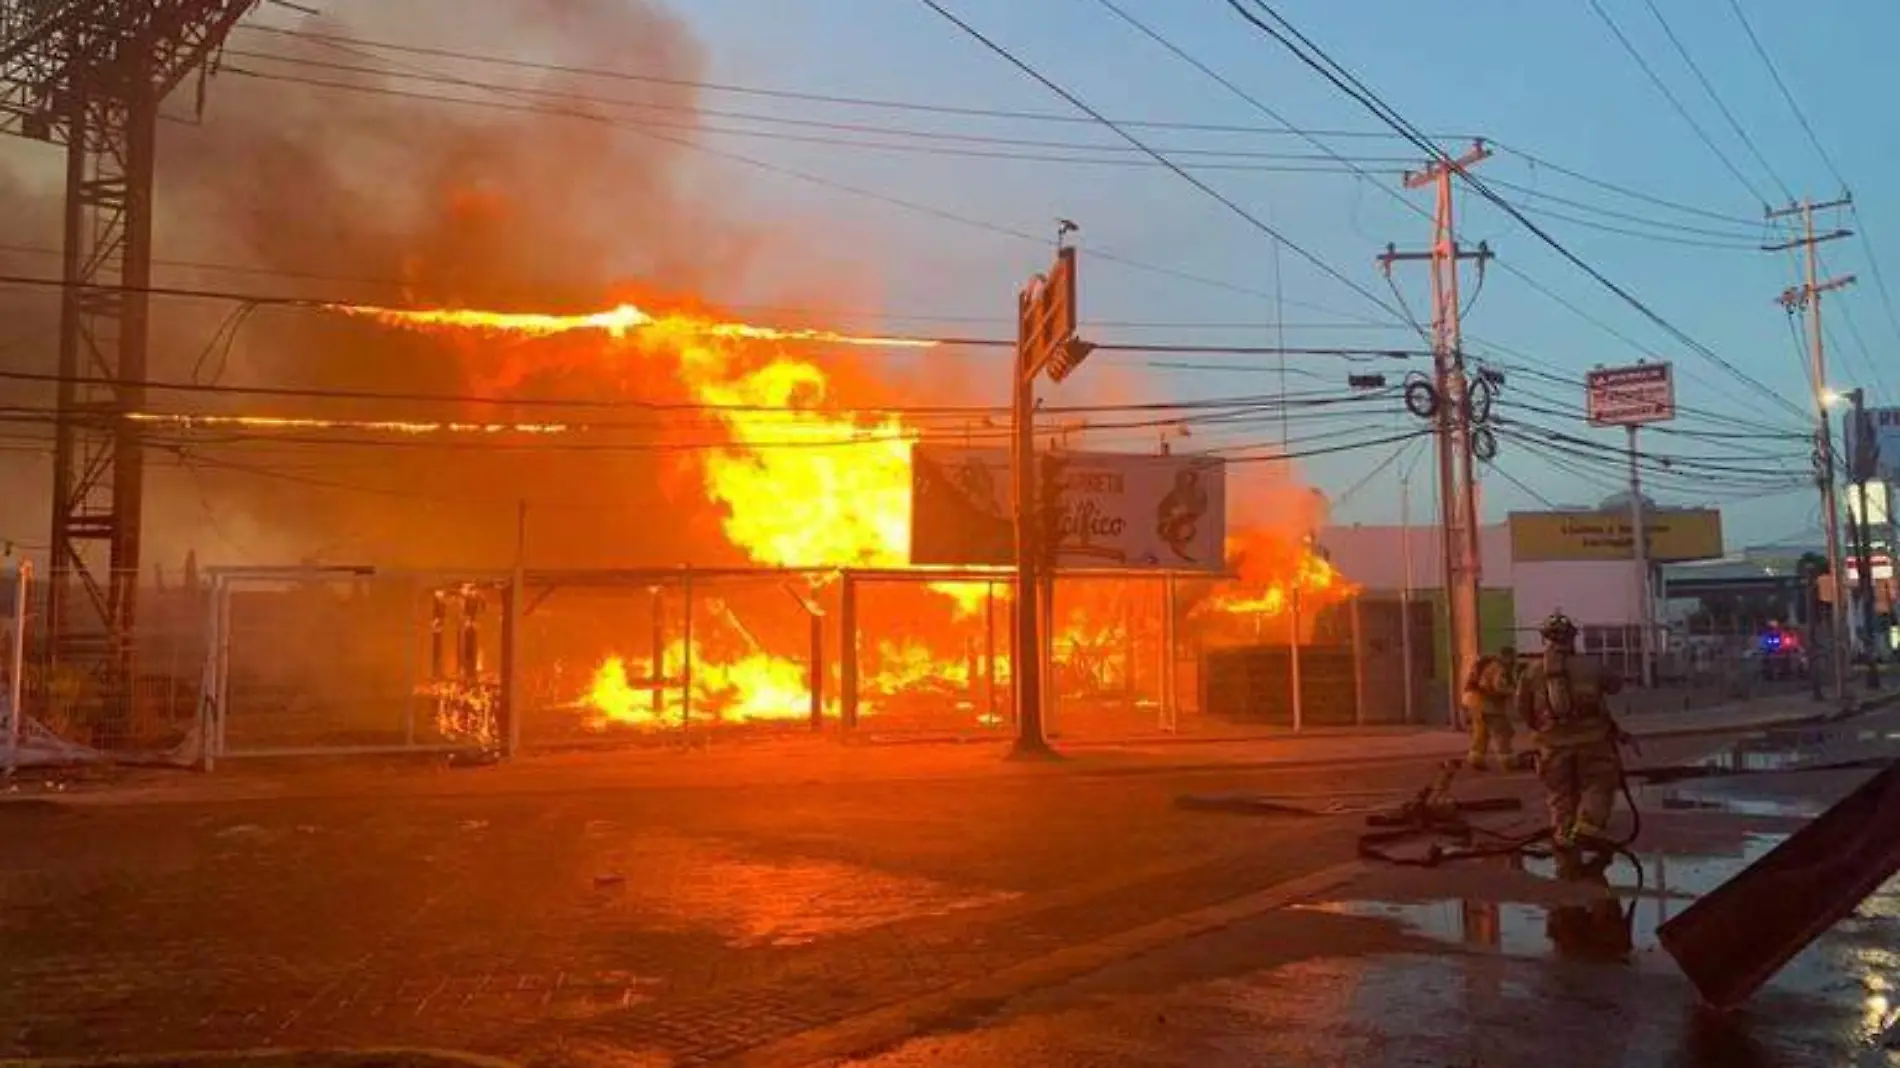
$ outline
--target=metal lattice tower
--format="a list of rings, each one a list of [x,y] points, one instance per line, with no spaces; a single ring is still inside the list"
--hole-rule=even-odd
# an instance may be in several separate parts
[[[156,128],[159,104],[183,79],[206,71],[206,61],[256,0],[0,0],[0,132],[67,147],[58,402],[46,628],[48,661],[89,671],[107,701],[129,701],[140,564],[143,452],[139,433],[119,414],[142,407],[147,354]]]

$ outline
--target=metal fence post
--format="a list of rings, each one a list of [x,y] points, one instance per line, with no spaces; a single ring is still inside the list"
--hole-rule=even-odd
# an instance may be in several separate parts
[[[808,672],[810,699],[810,728],[814,733],[822,732],[824,724],[824,674],[825,670],[823,645],[824,639],[824,617],[808,608],[810,635],[810,661]]]
[[[522,709],[520,700],[519,641],[524,575],[519,565],[506,588],[500,644],[500,664],[499,668],[504,735],[504,756],[513,759],[520,751]]]
[[[1160,729],[1171,733],[1178,732],[1178,698],[1177,661],[1176,578],[1171,572],[1163,577],[1162,596],[1161,682]]]
[[[22,560],[17,571],[11,642],[7,651],[8,665],[7,753],[4,766],[11,771],[16,761],[22,733],[23,707],[23,681],[25,661],[25,634],[29,617],[31,566],[29,561]]]
[[[1366,698],[1364,654],[1361,619],[1361,597],[1356,595],[1351,598],[1349,609],[1350,615],[1350,633],[1352,645],[1355,705],[1355,725],[1363,727],[1366,721]]]
[[[653,721],[657,724],[663,722],[664,705],[665,601],[662,586],[656,585],[649,588],[651,616],[650,668],[648,681],[651,685],[650,698]]]
[[[215,724],[213,733],[214,751],[219,758],[228,755],[228,726],[230,706],[231,634],[232,623],[231,590],[225,575],[214,578],[213,610],[216,621],[217,644],[214,653],[214,662],[216,666],[213,713]]]
[[[985,609],[986,636],[985,661],[985,722],[992,724],[998,722],[1000,718],[997,713],[998,694],[996,657],[997,653],[996,584],[993,580],[987,583]]]
[[[857,578],[848,572],[843,576],[840,594],[841,668],[841,729],[848,732],[855,730],[858,724],[859,702],[859,660],[857,626]]]
[[[683,584],[683,599],[684,603],[681,699],[681,727],[683,733],[689,730],[692,711],[692,692],[694,669],[693,626],[694,600],[693,573],[690,566],[685,570]]]

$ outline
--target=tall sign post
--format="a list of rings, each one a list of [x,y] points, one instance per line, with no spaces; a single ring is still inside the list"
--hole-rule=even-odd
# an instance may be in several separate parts
[[[1040,547],[1042,537],[1055,532],[1040,530],[1034,417],[1036,378],[1046,370],[1052,383],[1064,380],[1086,357],[1094,346],[1075,338],[1076,306],[1075,248],[1060,246],[1050,273],[1033,278],[1019,293],[1019,325],[1012,393],[1012,478],[1017,607],[1014,617],[1012,656],[1018,732],[1014,752],[1016,756],[1041,756],[1050,753],[1045,731],[1041,670],[1046,636],[1039,631],[1045,562]]]
[[[1632,366],[1590,370],[1586,380],[1588,421],[1595,426],[1623,426],[1627,432],[1629,471],[1629,507],[1640,631],[1641,681],[1645,689],[1654,687],[1654,598],[1652,592],[1647,527],[1639,470],[1638,432],[1640,425],[1674,419],[1676,409],[1671,364],[1641,362]]]
[[[1873,544],[1868,482],[1875,477],[1880,463],[1879,442],[1872,429],[1872,421],[1866,408],[1864,389],[1856,388],[1846,395],[1852,407],[1847,425],[1849,478],[1858,495],[1858,517],[1851,525],[1856,544],[1857,580],[1861,601],[1863,627],[1867,644],[1867,684],[1870,690],[1880,689],[1880,647],[1886,643],[1878,622],[1879,614],[1873,568]],[[1850,512],[1850,521],[1857,518]]]

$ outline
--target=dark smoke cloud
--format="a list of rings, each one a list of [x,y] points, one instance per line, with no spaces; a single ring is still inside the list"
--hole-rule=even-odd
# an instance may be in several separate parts
[[[694,91],[676,84],[587,82],[437,58],[369,55],[307,39],[240,30],[210,87],[202,123],[162,123],[157,237],[160,285],[393,304],[592,310],[628,278],[691,293],[746,275],[763,235],[724,221],[720,185],[688,148],[606,123],[525,112],[534,99],[336,69],[377,65],[659,104],[668,123],[693,122]],[[718,558],[717,519],[679,455],[545,450],[533,453],[378,444],[246,441],[195,434],[157,434],[148,489],[148,558],[173,565],[189,547],[209,559],[272,564],[309,556],[396,566],[498,564],[513,554],[516,500],[536,501],[530,535],[537,564],[667,563]],[[488,387],[538,354],[515,343],[410,335],[300,309],[167,299],[154,306],[153,378],[236,384],[456,393]],[[692,80],[702,74],[703,55],[681,21],[644,0],[547,0],[503,5],[417,0],[358,8],[349,21],[312,19],[302,29]],[[57,248],[58,187],[27,176],[57,174],[58,151],[30,145],[0,169],[0,245]],[[520,393],[680,399],[679,387],[660,367],[592,365],[514,375]],[[416,416],[420,406],[162,393],[150,407],[385,418]],[[10,367],[53,368],[56,300],[0,291],[0,345],[21,334],[29,343],[0,350]],[[6,454],[33,510],[11,509],[3,535],[44,537],[44,458]],[[470,407],[426,411],[449,419],[642,419],[638,414]],[[2,262],[8,271],[56,274],[58,258],[14,253]],[[484,107],[400,99],[388,90],[468,97]],[[350,85],[358,92],[290,83],[282,75]],[[614,441],[652,440],[659,432],[627,431]],[[184,116],[189,95],[181,92],[166,112]],[[301,65],[260,58],[258,53],[315,61]],[[240,273],[188,264],[244,264]]]

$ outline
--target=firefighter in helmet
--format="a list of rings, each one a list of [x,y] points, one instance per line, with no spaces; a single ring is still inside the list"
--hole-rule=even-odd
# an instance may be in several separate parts
[[[1539,755],[1539,775],[1546,792],[1554,844],[1559,851],[1573,854],[1578,846],[1602,846],[1621,779],[1620,732],[1610,712],[1607,698],[1621,690],[1621,679],[1595,661],[1578,656],[1576,650],[1577,626],[1559,611],[1550,616],[1539,629],[1544,645],[1541,657],[1526,669],[1519,681],[1516,696],[1517,713],[1534,732]]]
[[[1516,652],[1507,645],[1495,656],[1483,656],[1474,665],[1465,685],[1462,700],[1471,732],[1467,764],[1475,770],[1485,770],[1490,750],[1494,749],[1502,766],[1508,769],[1512,762],[1513,730],[1510,717],[1511,704],[1516,684]]]

